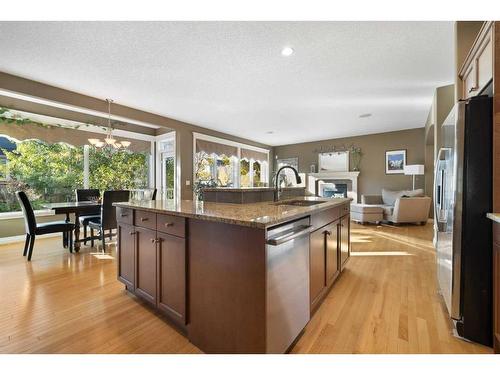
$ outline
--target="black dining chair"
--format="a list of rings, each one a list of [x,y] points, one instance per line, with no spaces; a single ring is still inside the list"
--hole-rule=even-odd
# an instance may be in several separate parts
[[[100,194],[99,189],[76,189],[76,202],[85,201],[93,201],[99,198]],[[84,235],[83,236],[85,246],[87,243],[87,230],[88,224],[90,220],[100,218],[100,206],[94,211],[86,214],[79,217],[80,224],[83,228]]]
[[[31,204],[26,194],[22,191],[17,191],[16,195],[19,201],[24,216],[26,233],[26,237],[23,255],[24,256],[28,255],[27,261],[31,260],[36,235],[39,235],[62,232],[60,233],[66,233],[69,239],[69,249],[71,253],[73,250],[73,231],[75,227],[74,223],[63,221],[57,221],[37,224],[35,215]]]
[[[100,217],[96,219],[91,219],[88,223],[88,225],[91,229],[91,235],[89,239],[91,240],[91,245],[93,248],[95,239],[100,239],[103,247],[103,251],[105,251],[105,238],[108,237],[112,238],[112,230],[117,228],[116,213],[116,207],[114,207],[112,203],[128,201],[131,193],[127,190],[117,190],[113,191],[105,191],[103,195],[101,209]],[[98,231],[100,235],[94,236],[94,230]]]

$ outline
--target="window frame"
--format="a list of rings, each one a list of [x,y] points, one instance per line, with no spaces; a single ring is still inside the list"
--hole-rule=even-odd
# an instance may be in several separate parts
[[[140,140],[150,142],[151,146],[151,153],[149,157],[148,168],[148,184],[149,188],[155,187],[156,155],[155,144],[159,137],[155,136],[118,129],[113,129],[113,135],[115,136],[127,138],[134,140]],[[99,126],[88,124],[79,128],[72,128],[68,125],[68,129],[76,131],[81,131],[105,135],[108,133]],[[11,211],[7,212],[0,212],[0,220],[17,219],[23,217],[22,211]],[[53,211],[49,209],[43,209],[41,210],[34,210],[35,217],[50,216],[54,215]],[[86,176],[85,165],[85,159],[84,161],[84,173],[83,180],[85,189],[85,179],[88,182],[89,175]],[[0,136],[11,137],[7,134],[1,133]],[[16,141],[23,141],[32,138],[25,138],[27,139],[20,140],[16,139]],[[41,141],[46,142],[45,140],[41,139]],[[85,156],[85,150],[84,152],[84,158]]]
[[[237,170],[232,172],[237,178],[235,182],[235,188],[241,188],[241,175],[240,171],[241,153],[242,148],[267,154],[267,158],[266,162],[267,166],[265,167],[266,173],[264,174],[262,170],[262,163],[261,166],[261,181],[263,176],[265,178],[264,183],[269,183],[269,158],[270,150],[263,148],[221,138],[200,133],[193,132],[193,144],[192,159],[193,173],[192,175],[193,187],[196,182],[196,175],[194,166],[194,162],[196,155],[196,141],[199,139],[222,144],[235,147],[237,148],[237,158],[234,164]],[[245,158],[250,164],[250,180],[253,187],[253,159],[249,160]],[[193,191],[193,196],[195,195]]]

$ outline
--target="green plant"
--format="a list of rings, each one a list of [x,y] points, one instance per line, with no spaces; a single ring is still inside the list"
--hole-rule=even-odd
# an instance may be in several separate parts
[[[352,169],[355,171],[359,171],[359,170],[361,159],[363,155],[362,151],[360,147],[355,147],[353,144],[350,148],[350,153],[352,161],[352,165],[353,165]]]
[[[83,146],[76,147],[62,143],[49,144],[38,140],[28,140],[17,143],[15,151],[4,151],[7,160],[9,173],[9,178],[0,184],[0,211],[13,211],[19,209],[14,193],[17,189],[26,191],[36,209],[42,208],[44,203],[52,201],[64,201],[73,199],[75,189],[83,187]],[[147,154],[125,150],[116,151],[91,149],[89,155],[90,172],[89,185],[102,191],[110,189],[124,189],[145,188],[148,184]]]

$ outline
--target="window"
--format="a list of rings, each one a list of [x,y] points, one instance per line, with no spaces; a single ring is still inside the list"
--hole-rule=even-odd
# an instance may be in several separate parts
[[[0,116],[0,212],[21,211],[14,192],[21,189],[27,193],[35,210],[43,209],[45,204],[52,202],[70,201],[75,199],[75,188],[97,188],[103,191],[109,189],[137,189],[149,187],[151,141],[120,137],[115,137],[119,140],[131,140],[131,146],[125,150],[95,149],[87,144],[87,138],[102,138],[102,134],[93,133],[84,125],[79,129],[33,122],[26,119],[19,123],[8,121],[4,117],[6,110]],[[24,139],[27,133],[34,139]]]
[[[268,150],[253,147],[217,138],[194,133],[194,153],[193,157],[194,165],[194,175],[195,193],[197,193],[204,187],[250,187],[267,186],[268,182]]]
[[[250,161],[246,160],[247,159],[242,159],[240,162],[240,186],[243,187],[250,187],[252,186],[250,169]]]

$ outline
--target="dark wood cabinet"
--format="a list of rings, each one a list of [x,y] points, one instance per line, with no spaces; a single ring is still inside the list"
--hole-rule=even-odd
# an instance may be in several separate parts
[[[157,269],[157,260],[156,231],[144,228],[135,227],[136,245],[136,274],[135,293],[151,303],[156,304],[157,296],[157,281],[156,277]]]
[[[493,307],[493,326],[494,330],[493,335],[493,344],[495,353],[500,354],[500,223],[494,222],[493,225]]]
[[[141,210],[134,212],[121,209],[122,215],[117,215],[118,229],[118,279],[126,285],[128,291],[133,293],[154,305],[184,330],[187,322],[186,306],[187,280],[187,266],[185,228],[186,223],[184,218],[168,215],[163,215]]]
[[[315,231],[310,234],[310,296],[311,310],[313,310],[322,298],[323,292],[326,286],[326,270],[325,266],[326,262],[325,243],[325,238],[326,234],[324,229],[321,228]]]
[[[340,272],[338,254],[339,253],[338,232],[339,232],[338,227],[339,222],[335,221],[325,227],[326,265],[326,286],[331,286]]]
[[[131,225],[118,223],[117,229],[118,237],[117,258],[118,256],[118,279],[125,284],[128,290],[133,290],[135,283],[135,228]]]
[[[346,215],[341,218],[339,226],[340,238],[340,270],[343,269],[347,261],[350,256],[350,235],[349,237],[350,229],[350,215]]]
[[[311,222],[314,228],[318,228],[310,234],[310,308],[312,313],[317,309],[342,270],[342,269],[350,255],[350,237],[349,205],[345,205],[337,208],[324,211],[311,217]]]
[[[186,239],[158,232],[158,271],[158,308],[163,311],[173,319],[185,325],[186,321]]]

